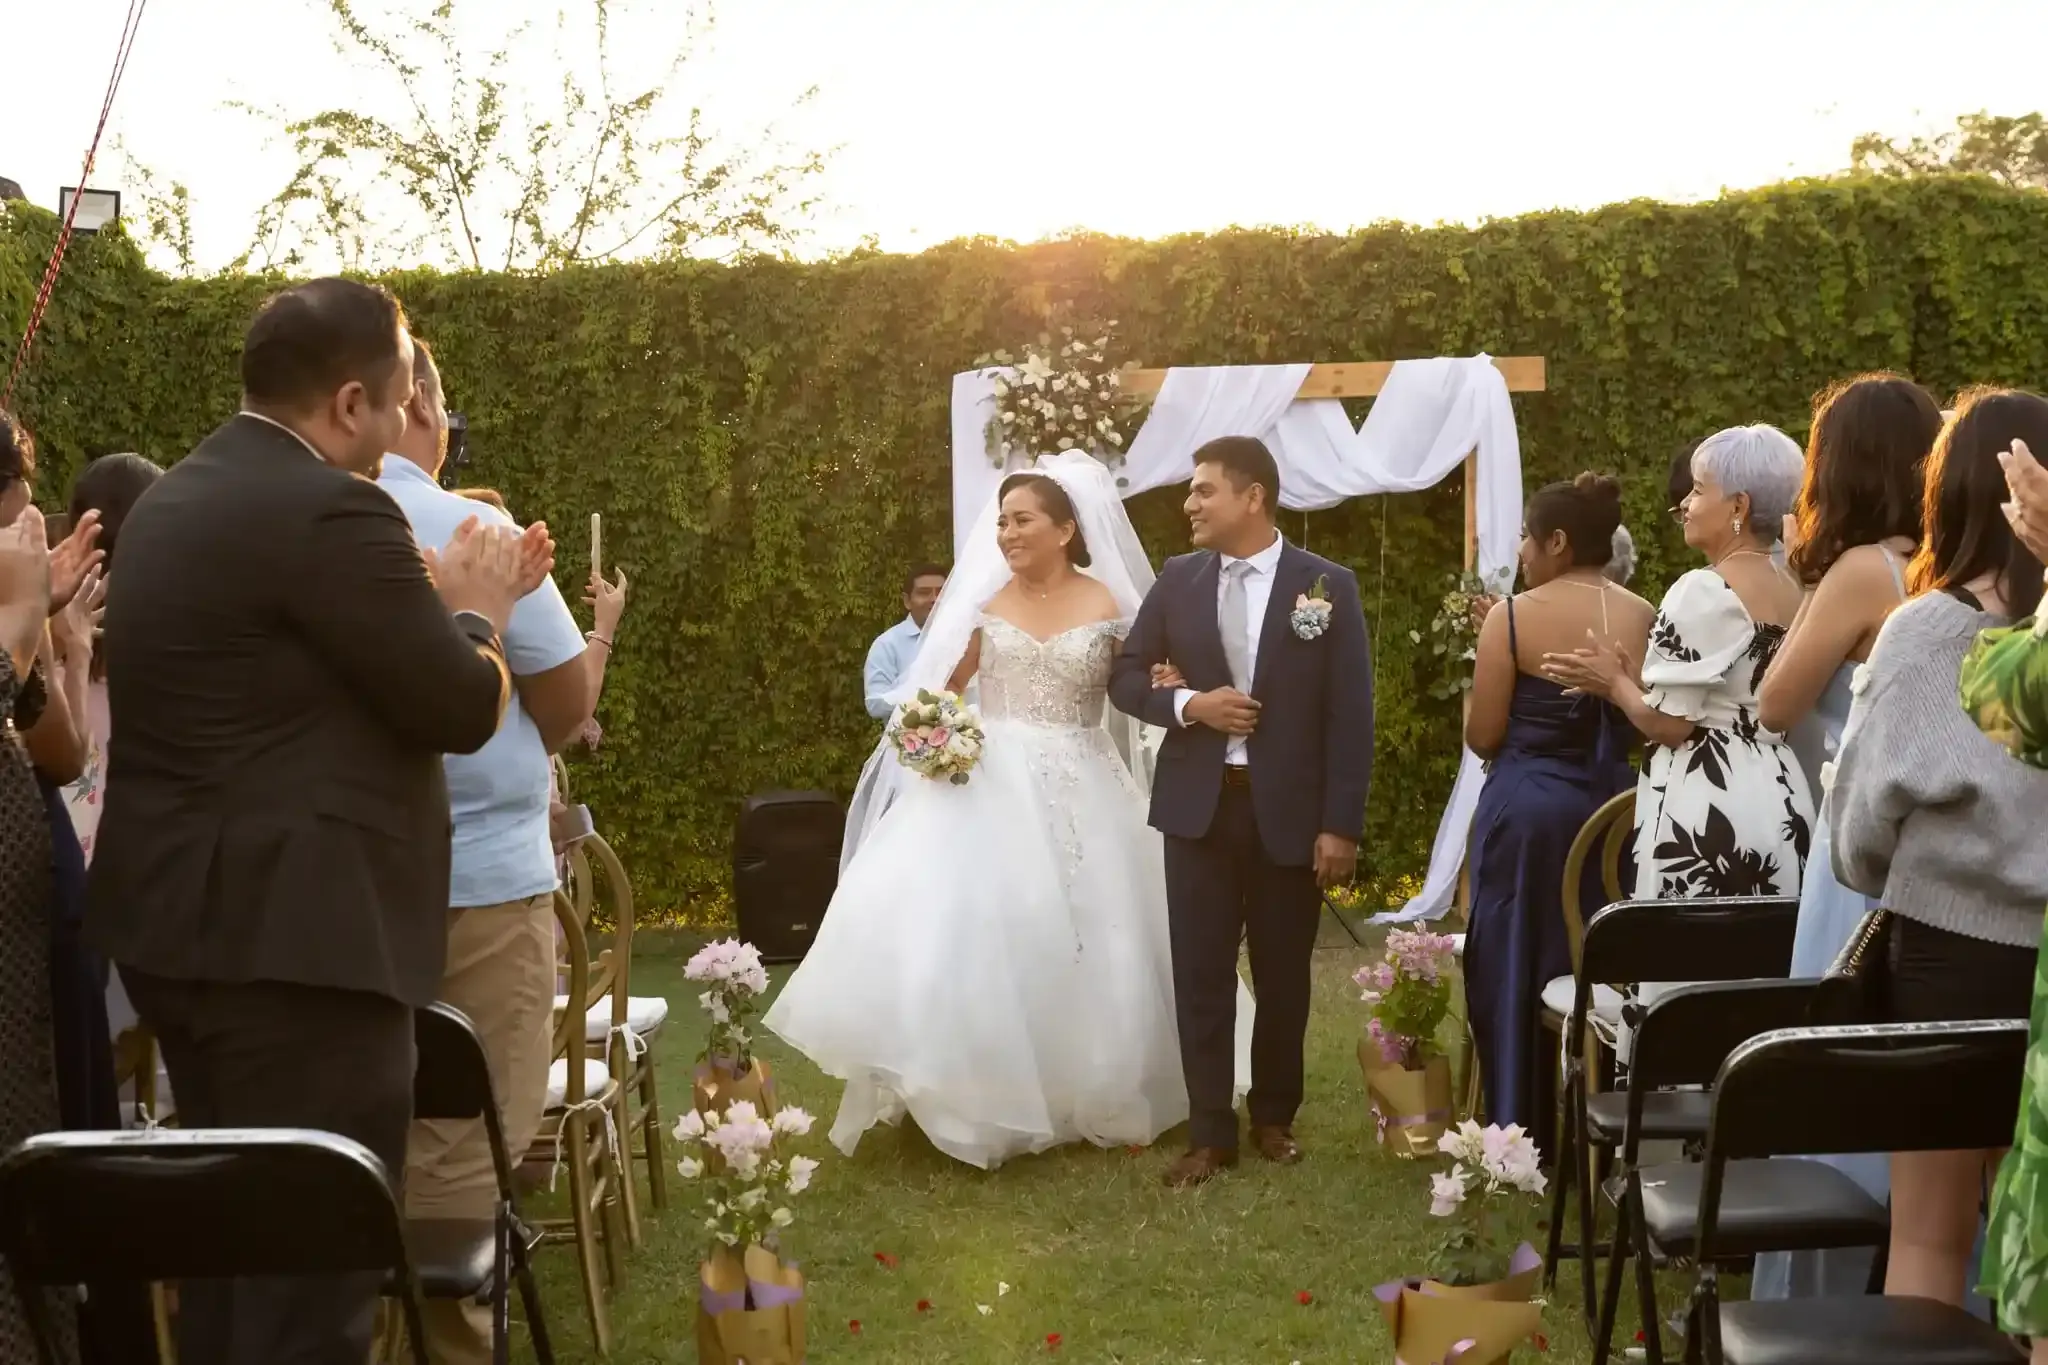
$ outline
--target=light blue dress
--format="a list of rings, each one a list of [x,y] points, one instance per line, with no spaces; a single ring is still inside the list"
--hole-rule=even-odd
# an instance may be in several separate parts
[[[1828,799],[1824,793],[1802,886],[1790,973],[1792,979],[1820,977],[1827,971],[1865,915],[1880,902],[1841,885],[1832,874]],[[1765,1254],[1756,1259],[1750,1294],[1753,1300],[1859,1295],[1866,1291],[1873,1255],[1870,1249],[1853,1249]],[[1858,664],[1846,661],[1835,673],[1803,727],[1818,740],[1826,762],[1838,751],[1853,699],[1852,682]],[[1879,1201],[1888,1198],[1889,1156],[1876,1153],[1819,1158],[1842,1170]]]

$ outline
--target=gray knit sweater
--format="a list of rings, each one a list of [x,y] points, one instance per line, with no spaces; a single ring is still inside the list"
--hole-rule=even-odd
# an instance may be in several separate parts
[[[1955,933],[2017,947],[2037,946],[2048,901],[2048,843],[2041,820],[2048,807],[2048,772],[2021,764],[1979,731],[1960,706],[1957,681],[1961,660],[1979,631],[2008,622],[1970,608],[1943,592],[1920,597],[1894,612],[1881,630],[1851,711],[1828,799],[1834,875],[1845,886],[1878,898],[1896,914]]]

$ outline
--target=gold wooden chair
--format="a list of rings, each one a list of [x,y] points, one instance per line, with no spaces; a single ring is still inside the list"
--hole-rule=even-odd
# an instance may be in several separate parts
[[[569,897],[558,891],[553,901],[561,937],[568,1007],[557,1011],[548,1090],[548,1109],[527,1161],[545,1163],[552,1173],[566,1170],[570,1189],[569,1218],[543,1221],[538,1225],[548,1241],[569,1241],[575,1244],[594,1341],[600,1355],[609,1353],[612,1339],[606,1299],[623,1285],[625,1235],[621,1205],[621,1164],[615,1114],[618,1085],[603,1059],[588,1056],[584,1023],[590,1006],[600,1003],[609,987],[609,964],[594,975],[584,928]]]
[[[666,1207],[664,1132],[658,1090],[655,1045],[670,1010],[667,999],[630,993],[635,911],[630,880],[617,854],[599,834],[581,840],[571,852],[569,884],[579,917],[589,926],[601,904],[612,925],[612,942],[605,955],[610,968],[607,999],[591,1009],[586,1018],[586,1039],[592,1055],[603,1057],[620,1084],[615,1120],[620,1134],[622,1161],[626,1178],[623,1194],[630,1243],[637,1247],[642,1239],[637,1188],[632,1176],[636,1161],[646,1163],[650,1204],[656,1211]]]
[[[1558,1098],[1557,1150],[1545,1275],[1547,1284],[1553,1281],[1560,1256],[1568,1253],[1578,1258],[1589,1317],[1594,1300],[1593,1258],[1597,1253],[1594,1220],[1592,1153],[1586,1138],[1586,1094],[1601,1084],[1603,1035],[1611,1041],[1620,1023],[1623,998],[1612,987],[1596,983],[1584,1033],[1567,1048],[1563,1039],[1572,1009],[1586,923],[1590,915],[1624,898],[1619,876],[1623,852],[1633,834],[1635,791],[1629,790],[1607,801],[1585,822],[1569,850],[1563,874],[1561,896],[1573,973],[1545,984],[1539,1010],[1544,1039],[1556,1034],[1561,1058]],[[1598,852],[1603,901],[1589,908],[1580,902],[1586,865]],[[1578,1191],[1579,1239],[1574,1246],[1563,1243],[1562,1230],[1567,1190],[1575,1185]]]

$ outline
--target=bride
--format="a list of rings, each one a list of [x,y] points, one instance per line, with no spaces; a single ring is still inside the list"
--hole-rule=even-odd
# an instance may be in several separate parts
[[[978,677],[985,739],[981,759],[965,786],[921,779],[900,768],[886,740],[869,761],[850,812],[841,881],[813,946],[764,1019],[764,1024],[846,1086],[831,1139],[849,1154],[867,1128],[908,1115],[942,1152],[979,1168],[1079,1140],[1102,1146],[1147,1144],[1188,1117],[1176,1030],[1161,846],[1146,820],[1138,730],[1104,702],[1111,662],[1154,576],[1108,471],[1091,457],[1068,451],[1002,481],[932,614],[896,702],[922,689],[959,691]],[[1240,1087],[1249,1071],[1250,1002],[1241,985],[1237,1025]]]

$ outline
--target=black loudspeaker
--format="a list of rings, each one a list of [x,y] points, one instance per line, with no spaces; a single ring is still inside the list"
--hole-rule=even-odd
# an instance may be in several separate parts
[[[767,792],[748,797],[741,808],[734,842],[734,893],[739,937],[755,945],[767,962],[798,962],[807,953],[836,888],[844,829],[844,811],[830,795],[818,792]]]

